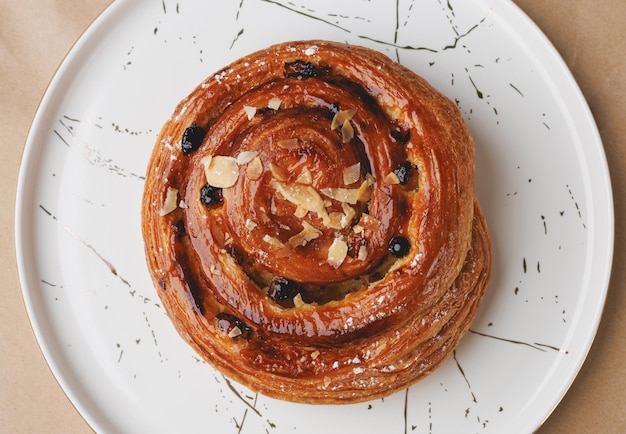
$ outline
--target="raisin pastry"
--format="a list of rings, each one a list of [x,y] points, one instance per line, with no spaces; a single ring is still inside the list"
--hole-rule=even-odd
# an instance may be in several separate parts
[[[177,331],[201,356],[223,374],[260,393],[283,400],[310,403],[352,403],[386,396],[421,380],[445,360],[468,329],[486,289],[491,267],[491,247],[486,223],[474,193],[474,143],[455,104],[414,73],[372,49],[325,41],[301,41],[279,44],[243,57],[211,76],[180,103],[162,129],[149,162],[142,208],[142,225],[148,267],[161,300]]]

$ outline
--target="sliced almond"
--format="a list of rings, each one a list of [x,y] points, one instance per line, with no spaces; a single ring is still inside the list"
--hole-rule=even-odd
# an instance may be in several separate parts
[[[364,228],[360,225],[356,224],[358,225],[354,225],[352,229],[355,234],[359,234],[363,232],[364,230]]]
[[[357,163],[348,167],[343,170],[343,181],[346,186],[353,184],[359,180],[360,176],[360,162]]]
[[[332,381],[330,377],[325,376],[323,379],[323,385],[324,389],[327,389],[330,385]]]
[[[230,338],[234,338],[239,336],[243,334],[240,328],[236,326],[229,331],[228,335]]]
[[[250,231],[254,230],[257,226],[257,223],[248,218],[249,219],[246,219],[245,225],[246,229],[250,230]]]
[[[334,130],[338,128],[343,126],[346,121],[350,121],[353,117],[356,112],[355,108],[348,110],[342,110],[335,114],[331,122],[331,130]]]
[[[325,207],[318,215],[322,220],[323,225],[327,228],[332,229],[338,230],[342,229],[341,222],[342,213],[333,213],[335,214],[332,219]]]
[[[360,186],[357,191],[356,196],[357,201],[362,202],[366,202],[370,200],[372,191],[371,190],[371,186],[370,182],[367,178]]]
[[[346,203],[342,203],[342,209],[344,213],[342,216],[341,223],[341,227],[344,228],[348,226],[356,214],[356,211]]]
[[[365,245],[361,245],[358,252],[357,259],[364,261],[366,260],[368,254],[368,250],[366,246]]]
[[[313,360],[317,359],[320,355],[321,354],[319,350],[316,350],[312,352],[311,355],[310,354],[312,360]]]
[[[307,304],[303,301],[301,294],[299,292],[293,299],[294,307],[299,308],[303,307]]]
[[[273,179],[270,184],[272,186],[287,200],[297,206],[299,206],[306,210],[311,212],[320,213],[323,209],[323,201],[321,197],[313,187],[299,184],[285,184]]]
[[[233,243],[233,239],[231,235],[228,233],[226,233],[225,236],[224,242],[224,246],[228,246],[232,244]]]
[[[239,174],[239,170],[235,158],[226,156],[213,156],[205,167],[205,174],[207,182],[214,187],[223,188],[232,187],[237,181]]]
[[[211,163],[213,156],[211,155],[207,155],[200,160],[200,162],[206,170],[206,166],[207,168]]]
[[[267,234],[263,236],[263,241],[272,246],[278,248],[283,248],[284,244],[279,240],[278,239]]]
[[[297,206],[295,213],[294,211],[294,216],[301,219],[302,218],[306,216],[308,212],[306,209],[300,206]]]
[[[270,170],[275,179],[282,182],[286,181],[288,178],[288,174],[284,169],[277,165],[273,163],[270,163]]]
[[[393,185],[400,184],[400,181],[398,177],[394,172],[390,172],[385,178],[385,182],[388,184]]]
[[[354,129],[350,121],[346,119],[343,124],[341,128],[342,137],[342,141],[343,143],[347,143],[351,141],[354,137]]]
[[[289,238],[287,245],[292,248],[303,247],[309,242],[320,237],[322,232],[307,222],[303,220],[303,227],[302,231],[295,235]]]
[[[340,212],[332,212],[327,214],[328,218],[323,218],[324,225],[329,228],[336,229],[340,229],[344,228],[343,222],[345,215]]]
[[[236,163],[239,165],[244,165],[248,163],[258,156],[258,152],[254,151],[242,151],[237,155],[236,159]]]
[[[277,144],[280,148],[288,150],[293,150],[298,148],[298,139],[296,138],[293,138],[289,139],[282,139],[277,142]]]
[[[276,97],[275,97],[271,99],[270,100],[267,105],[267,108],[274,110],[277,110],[281,107],[282,103],[281,99]]]
[[[356,204],[358,199],[358,195],[359,189],[335,188],[328,187],[330,188],[322,188],[321,191],[322,193],[332,199],[342,202],[352,204]]]
[[[380,221],[374,217],[368,214],[363,214],[361,219],[363,226],[367,226],[374,230],[377,229],[380,224]]]
[[[175,189],[168,186],[165,199],[162,207],[159,212],[159,216],[164,216],[172,212],[177,208],[177,204],[178,200],[177,198],[178,194],[178,189]]]
[[[221,276],[222,274],[220,270],[213,264],[211,264],[210,269],[210,273],[213,275],[217,276]]]
[[[263,172],[263,165],[261,159],[257,156],[251,160],[248,164],[246,168],[246,175],[249,179],[254,180],[258,180],[261,176]]]
[[[248,120],[252,120],[256,114],[257,110],[257,108],[256,107],[244,105],[244,110],[247,116]]]
[[[334,238],[333,242],[329,248],[327,259],[328,263],[335,268],[338,268],[344,261],[347,255],[348,251],[348,247],[347,243],[343,240],[339,238]]]
[[[306,166],[297,178],[296,177],[296,182],[302,184],[310,185],[313,181],[312,173],[310,171]]]

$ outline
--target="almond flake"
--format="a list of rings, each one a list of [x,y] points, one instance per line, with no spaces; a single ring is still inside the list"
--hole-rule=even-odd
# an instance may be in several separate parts
[[[245,225],[246,229],[250,230],[250,231],[254,230],[257,226],[257,225],[255,222],[250,219],[246,219]]]
[[[385,181],[389,184],[391,185],[400,184],[400,181],[398,177],[394,172],[390,172],[385,178]]]
[[[360,261],[365,261],[367,257],[368,253],[367,247],[365,245],[361,245],[358,252],[357,259],[362,260]]]
[[[374,229],[378,228],[379,224],[380,226],[380,221],[378,220],[374,217],[369,214],[363,214],[362,217],[363,224],[370,226]]]
[[[299,292],[293,299],[294,307],[299,308],[305,306],[306,304],[303,300],[301,295]]]
[[[355,234],[359,234],[363,232],[364,228],[362,226],[358,225],[354,225],[352,229]]]
[[[286,171],[273,163],[270,163],[270,170],[276,180],[283,182],[288,179],[288,175]]]
[[[230,338],[234,338],[239,336],[243,334],[240,328],[236,326],[229,331],[228,335]]]
[[[327,259],[328,263],[335,268],[338,268],[344,261],[347,255],[348,251],[348,247],[346,242],[339,238],[334,238],[333,242],[329,248]]]
[[[216,268],[217,267],[213,264],[211,264],[210,269],[210,273],[213,275],[217,276],[221,276],[222,274],[220,270]]]
[[[278,110],[281,106],[282,102],[280,99],[275,97],[275,98],[270,99],[270,100],[268,103],[267,108],[274,110]]]
[[[360,162],[357,163],[348,167],[343,170],[343,179],[344,185],[349,185],[353,184],[359,180],[360,176]]]
[[[285,184],[272,179],[270,185],[273,187],[288,201],[297,206],[299,206],[308,211],[316,213],[321,213],[323,209],[323,201],[321,197],[313,187],[299,184]]]
[[[342,137],[342,141],[343,143],[347,143],[351,141],[354,137],[354,129],[352,125],[349,120],[346,119],[343,124],[341,128]]]
[[[295,180],[297,183],[309,185],[313,182],[312,174],[309,169],[305,167],[299,176]]]
[[[308,212],[306,209],[300,206],[297,206],[295,213],[294,211],[294,216],[301,219],[302,218],[306,216]]]
[[[310,354],[312,355],[310,355],[313,360],[317,359],[320,355],[321,354],[319,350],[315,350],[315,351]]]
[[[163,205],[159,212],[159,216],[164,216],[174,211],[177,207],[177,201],[178,189],[173,189],[175,188],[167,187],[166,197]]]
[[[333,229],[340,229],[344,228],[343,221],[345,217],[343,213],[339,212],[333,212],[326,214],[327,218],[323,215],[323,222],[326,227]]]
[[[338,128],[343,126],[346,121],[350,121],[353,117],[356,112],[355,108],[348,110],[342,110],[335,114],[331,122],[331,130],[334,130]]]
[[[289,238],[287,245],[293,248],[306,246],[305,245],[309,242],[317,238],[323,233],[307,222],[303,220],[303,230],[299,233]]]
[[[205,166],[205,174],[207,182],[214,187],[223,188],[232,187],[237,181],[239,174],[239,170],[235,158],[226,156],[213,156]]]
[[[344,228],[348,226],[356,214],[356,211],[346,203],[342,203],[342,209],[344,213],[342,216],[341,223],[341,227]]]
[[[356,204],[358,199],[358,194],[360,189],[333,188],[322,188],[321,191],[323,194],[337,201],[352,204]]]
[[[323,383],[324,389],[328,388],[332,381],[330,378],[330,377],[325,376],[323,379]]]
[[[289,139],[282,139],[277,142],[277,144],[280,148],[288,150],[293,150],[298,148],[298,139],[296,138],[293,138]]]
[[[257,156],[247,165],[246,170],[246,175],[249,179],[254,180],[258,180],[261,176],[263,172],[263,167],[261,159]]]
[[[256,107],[244,105],[244,110],[248,118],[248,120],[252,120],[254,117],[257,111],[257,109]]]
[[[322,209],[322,210],[318,215],[322,220],[323,225],[327,228],[339,230],[342,229],[341,222],[341,217],[342,217],[341,213],[335,213],[336,215],[332,219],[326,209]]]
[[[361,185],[358,189],[356,195],[357,201],[362,202],[366,202],[370,200],[371,196],[371,187],[370,180],[366,179]]]
[[[187,209],[187,204],[182,200],[181,199],[178,206],[182,209]]]
[[[264,241],[268,244],[274,247],[280,248],[284,247],[284,245],[281,241],[276,238],[267,234],[263,236],[263,241]]]
[[[211,155],[207,155],[200,160],[200,164],[202,164],[206,171],[206,167],[208,167],[211,163],[213,156]]]
[[[237,155],[236,159],[236,163],[239,165],[243,165],[248,163],[258,156],[258,152],[254,151],[242,151]]]

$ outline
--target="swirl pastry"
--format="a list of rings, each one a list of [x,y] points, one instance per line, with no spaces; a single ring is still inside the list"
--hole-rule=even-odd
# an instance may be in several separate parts
[[[350,403],[382,397],[408,386],[432,372],[450,354],[470,325],[486,288],[490,272],[491,248],[486,224],[474,193],[474,144],[456,105],[411,71],[370,49],[325,41],[302,41],[279,44],[246,56],[212,75],[180,103],[161,131],[148,166],[143,204],[142,225],[149,270],[165,309],[181,336],[209,363],[230,378],[270,397],[305,403]]]

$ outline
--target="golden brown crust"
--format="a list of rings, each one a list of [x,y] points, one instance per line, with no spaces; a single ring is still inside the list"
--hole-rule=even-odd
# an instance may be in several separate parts
[[[349,403],[385,396],[410,385],[431,372],[449,355],[469,326],[487,285],[492,257],[487,227],[474,193],[474,145],[457,107],[420,77],[375,50],[324,41],[283,43],[244,57],[210,77],[181,102],[160,133],[149,164],[144,195],[142,227],[150,273],[164,305],[179,333],[210,363],[230,377],[266,395],[293,401],[315,403]],[[182,152],[181,142],[193,124],[207,133],[198,149]],[[389,251],[390,240],[398,236],[409,241],[408,249],[395,257]],[[220,186],[209,205],[199,197],[207,181]]]

